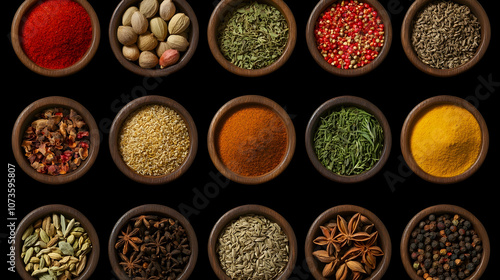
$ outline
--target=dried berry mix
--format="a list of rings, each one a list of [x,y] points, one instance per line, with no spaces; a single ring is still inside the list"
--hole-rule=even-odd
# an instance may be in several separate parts
[[[443,279],[447,280],[456,279],[464,279],[472,274],[481,261],[482,253],[482,245],[481,240],[472,227],[471,222],[457,215],[449,214],[436,215],[431,213],[426,219],[421,221],[417,227],[411,232],[409,251],[412,265],[418,276],[424,279]]]
[[[24,148],[26,156],[30,164],[37,172],[52,175],[66,174],[77,169],[80,165],[88,156],[90,143],[89,138],[89,130],[88,126],[80,115],[72,109],[64,108],[50,108],[35,116],[36,118],[26,130],[24,134],[21,146]]]

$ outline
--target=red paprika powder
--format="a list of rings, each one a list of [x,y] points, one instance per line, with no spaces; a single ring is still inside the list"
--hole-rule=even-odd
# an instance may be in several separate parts
[[[50,69],[60,69],[68,67],[72,65],[82,58],[89,48],[92,40],[92,28],[90,16],[84,8],[79,4],[70,0],[43,0],[34,5],[26,14],[20,27],[20,35],[21,47],[30,60],[39,66]]]
[[[249,105],[231,113],[224,121],[220,127],[215,146],[221,160],[229,169],[238,174],[245,176],[258,176],[263,175],[271,171],[279,165],[285,156],[287,149],[287,132],[285,124],[281,117],[269,108],[258,105]]]

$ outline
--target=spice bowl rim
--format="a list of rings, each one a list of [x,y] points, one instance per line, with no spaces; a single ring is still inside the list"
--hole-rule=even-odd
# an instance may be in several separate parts
[[[117,238],[124,226],[133,218],[142,214],[155,214],[164,217],[169,217],[178,221],[186,230],[189,241],[191,253],[190,258],[182,273],[176,277],[177,280],[185,280],[189,278],[195,268],[199,252],[197,236],[195,231],[190,222],[184,216],[174,209],[164,205],[156,204],[145,204],[133,208],[129,210],[121,216],[114,226],[111,233],[108,243],[108,257],[112,267],[112,269],[116,276],[121,280],[128,280],[130,279],[123,270],[120,265],[116,251],[115,246]]]
[[[224,20],[224,16],[233,8],[241,3],[250,1],[244,0],[222,0],[217,4],[210,17],[207,29],[207,37],[210,51],[217,62],[226,70],[234,74],[245,77],[256,77],[268,75],[282,67],[288,60],[292,54],[296,44],[297,38],[297,25],[293,13],[286,3],[282,0],[257,0],[257,2],[271,5],[277,8],[284,16],[288,24],[289,30],[289,35],[286,47],[280,57],[270,65],[259,69],[247,69],[236,66],[224,57],[219,48],[217,40],[217,29],[220,23]]]
[[[67,218],[71,217],[80,223],[87,233],[92,243],[92,249],[88,256],[86,266],[80,275],[76,279],[82,280],[89,279],[97,267],[100,255],[100,246],[98,234],[92,224],[84,214],[77,210],[69,206],[60,204],[50,204],[48,205],[42,206],[33,210],[24,217],[19,224],[16,230],[15,244],[23,244],[21,237],[25,230],[33,223],[47,215],[54,213],[63,214]],[[15,246],[15,252],[16,256],[15,260],[16,270],[20,277],[25,280],[37,280],[38,278],[31,276],[24,268],[25,266],[20,256],[21,254],[22,246]]]
[[[377,266],[370,276],[365,280],[381,280],[389,266],[392,255],[392,245],[389,233],[383,222],[378,217],[378,216],[369,210],[363,207],[355,205],[346,204],[332,207],[326,210],[319,215],[311,225],[308,231],[305,241],[305,252],[306,262],[312,275],[315,279],[322,280],[329,279],[322,276],[321,270],[318,267],[318,262],[313,255],[315,245],[312,241],[321,234],[320,226],[324,225],[338,215],[343,215],[351,213],[359,213],[373,222],[375,229],[379,232],[378,239],[379,245],[382,249],[384,253],[381,260],[377,263]]]
[[[491,37],[491,25],[487,13],[479,2],[475,0],[452,0],[453,2],[468,6],[473,14],[477,17],[479,22],[481,25],[481,40],[475,55],[467,62],[455,68],[449,69],[442,69],[434,68],[424,63],[419,59],[414,50],[411,41],[412,26],[415,16],[428,4],[433,0],[416,0],[407,11],[402,23],[401,32],[401,42],[405,53],[410,62],[418,69],[426,74],[438,77],[450,77],[458,75],[468,70],[476,65],[481,60],[488,48]]]
[[[185,52],[181,52],[179,61],[175,64],[162,69],[158,68],[143,68],[138,65],[137,61],[130,61],[125,58],[122,53],[122,44],[118,42],[117,35],[117,30],[121,23],[122,16],[126,9],[142,0],[121,0],[115,9],[112,15],[109,26],[109,40],[112,51],[117,60],[123,67],[131,72],[141,76],[150,77],[164,77],[179,71],[187,65],[196,51],[199,40],[199,24],[196,14],[190,5],[186,0],[172,0],[176,7],[176,12],[182,12],[189,16],[191,32],[190,30],[189,44],[188,48]]]
[[[19,60],[30,70],[38,74],[49,77],[62,77],[74,74],[87,66],[90,62],[96,53],[100,42],[101,29],[98,17],[91,4],[86,0],[73,0],[84,8],[90,17],[92,29],[92,38],[89,47],[83,56],[76,62],[72,65],[61,69],[51,69],[40,66],[30,60],[22,48],[21,43],[20,28],[22,23],[25,19],[25,14],[35,5],[41,1],[39,0],[25,0],[19,7],[15,14],[12,22],[10,35],[13,48]]]
[[[213,163],[220,173],[232,181],[243,184],[254,185],[267,182],[275,178],[283,172],[287,168],[293,157],[296,146],[296,132],[292,121],[286,111],[278,104],[274,101],[266,97],[258,95],[244,95],[232,99],[224,104],[217,112],[213,118],[209,127],[207,141],[209,155]],[[224,121],[227,115],[239,108],[243,108],[253,104],[270,109],[282,119],[287,131],[287,150],[281,162],[272,170],[264,174],[257,176],[247,176],[241,175],[231,170],[223,163],[218,154],[216,144],[217,133],[220,128],[220,123]]]
[[[316,22],[323,11],[334,3],[341,0],[328,0],[326,1],[318,1],[318,2],[311,13],[307,22],[305,35],[308,49],[315,62],[324,70],[332,74],[343,77],[355,77],[367,74],[379,66],[385,59],[389,53],[392,42],[393,32],[391,18],[383,5],[378,0],[360,0],[360,2],[366,3],[372,6],[377,11],[381,18],[384,25],[385,39],[384,37],[385,42],[378,56],[368,64],[362,67],[354,69],[340,69],[328,63],[320,53],[317,48],[317,45],[314,33]]]
[[[447,95],[438,95],[424,100],[414,107],[406,118],[401,131],[400,144],[403,156],[409,168],[421,178],[431,183],[446,184],[456,183],[465,180],[471,176],[480,168],[486,157],[489,145],[489,134],[486,122],[479,111],[470,103],[464,99],[455,96]],[[449,177],[440,177],[429,174],[422,170],[418,165],[412,155],[410,146],[411,132],[415,123],[421,116],[424,113],[431,108],[443,104],[455,105],[459,107],[465,109],[473,115],[478,123],[481,130],[481,150],[475,162],[464,172],[455,176]]]
[[[374,176],[383,168],[389,157],[392,146],[392,133],[388,122],[382,111],[375,105],[366,99],[355,96],[345,95],[343,96],[335,97],[328,100],[318,107],[312,115],[307,125],[305,133],[305,139],[306,151],[311,163],[321,175],[335,182],[342,183],[356,183],[364,181]],[[313,146],[314,143],[313,138],[320,119],[325,113],[334,108],[347,105],[356,107],[364,110],[374,116],[380,124],[383,130],[384,136],[384,146],[379,160],[372,168],[357,175],[339,175],[327,169],[319,160],[314,151]]]
[[[409,277],[413,280],[419,280],[423,277],[419,277],[413,269],[408,250],[412,231],[419,225],[417,224],[431,214],[457,214],[470,221],[474,229],[480,238],[483,245],[483,254],[479,266],[475,268],[474,272],[464,280],[476,280],[480,279],[488,264],[490,256],[490,241],[486,230],[478,218],[468,210],[456,205],[446,204],[438,204],[426,208],[417,213],[407,224],[403,232],[400,245],[400,254],[403,265]]]
[[[247,204],[245,205],[238,206],[228,211],[219,218],[210,232],[208,243],[208,253],[209,261],[213,271],[220,280],[232,280],[225,272],[220,265],[217,252],[216,253],[218,239],[221,233],[230,222],[242,216],[253,214],[263,216],[273,222],[277,223],[288,237],[289,243],[289,260],[286,266],[274,280],[287,280],[293,271],[297,258],[297,240],[293,229],[284,217],[274,210],[266,206],[255,204]]]
[[[23,171],[32,178],[41,183],[57,185],[71,182],[80,178],[87,173],[94,163],[99,152],[100,142],[100,133],[96,122],[91,113],[80,103],[72,99],[61,96],[49,96],[35,101],[28,105],[19,115],[13,127],[11,140],[13,153],[16,161]],[[23,149],[21,145],[23,136],[26,129],[34,119],[35,115],[46,109],[54,108],[55,107],[61,107],[75,110],[83,119],[89,128],[90,140],[89,152],[88,156],[77,169],[67,173],[54,176],[37,172],[36,170],[32,168],[24,154]]]
[[[126,105],[118,112],[113,121],[110,129],[109,138],[109,147],[112,158],[115,164],[122,173],[131,179],[142,184],[155,185],[165,184],[174,181],[183,175],[190,167],[195,159],[198,148],[198,135],[196,125],[189,112],[181,104],[174,100],[164,96],[154,95],[148,95],[136,99],[130,102]],[[125,122],[129,115],[133,113],[137,110],[148,105],[161,105],[173,109],[183,119],[188,130],[190,138],[190,145],[188,154],[181,165],[171,173],[157,176],[141,175],[130,168],[123,160],[118,147],[118,140],[122,124]]]

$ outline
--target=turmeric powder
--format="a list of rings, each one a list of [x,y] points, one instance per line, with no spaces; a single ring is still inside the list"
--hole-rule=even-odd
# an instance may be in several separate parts
[[[436,106],[431,108],[422,114],[413,127],[410,138],[410,148],[413,158],[421,169],[428,174],[439,177],[451,177],[459,175],[466,171],[474,164],[478,157],[481,149],[481,130],[479,124],[473,115],[467,110],[461,107],[454,105],[445,104]]]

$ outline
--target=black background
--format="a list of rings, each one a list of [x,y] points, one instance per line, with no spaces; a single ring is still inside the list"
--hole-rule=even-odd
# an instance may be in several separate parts
[[[422,73],[411,64],[403,52],[400,40],[401,23],[407,10],[413,1],[405,0],[380,1],[391,15],[394,36],[389,54],[378,68],[364,76],[353,78],[341,78],[327,73],[314,62],[307,48],[305,37],[305,25],[317,1],[287,1],[296,19],[298,30],[297,44],[289,61],[275,72],[264,77],[246,78],[229,73],[216,62],[208,48],[206,33],[209,18],[218,0],[189,1],[197,16],[200,28],[200,40],[195,54],[187,66],[178,72],[158,80],[145,78],[131,73],[120,65],[111,51],[108,34],[108,26],[118,0],[102,1],[90,0],[99,18],[101,27],[101,38],[99,48],[95,56],[85,69],[69,77],[51,78],[33,73],[18,60],[9,41],[11,21],[21,1],[3,1],[2,44],[4,73],[2,77],[3,115],[7,118],[3,134],[8,142],[16,118],[26,106],[40,98],[55,95],[66,96],[79,102],[91,112],[99,126],[102,138],[99,154],[93,167],[84,177],[70,184],[55,186],[42,184],[30,178],[17,166],[10,147],[6,147],[7,163],[16,165],[16,204],[15,215],[19,221],[31,211],[43,205],[59,203],[73,207],[82,212],[93,224],[100,237],[101,251],[99,264],[91,279],[115,279],[108,260],[107,243],[114,224],[129,209],[143,204],[158,203],[180,210],[188,206],[196,210],[187,215],[197,234],[200,252],[192,279],[216,279],[209,264],[206,246],[209,234],[216,221],[227,211],[237,206],[252,203],[270,207],[285,217],[294,229],[299,247],[296,269],[290,279],[313,279],[308,273],[304,255],[304,243],[308,229],[319,214],[331,207],[343,204],[359,205],[375,213],[386,224],[392,240],[393,254],[385,279],[407,279],[399,254],[400,239],[405,226],[416,213],[429,206],[445,203],[458,205],[469,210],[480,219],[488,231],[492,247],[492,258],[482,279],[497,279],[498,248],[498,232],[497,197],[494,186],[498,187],[497,174],[499,152],[498,145],[498,115],[500,74],[498,70],[498,18],[492,1],[480,1],[490,17],[492,29],[492,39],[488,50],[482,60],[468,72],[451,78],[437,78]],[[257,186],[249,186],[231,182],[203,202],[197,194],[216,181],[209,175],[218,173],[208,155],[206,137],[211,119],[222,105],[233,98],[249,94],[258,94],[272,99],[285,108],[291,117],[296,129],[297,143],[295,154],[288,168],[274,180]],[[190,112],[197,126],[199,137],[198,153],[192,166],[182,177],[167,185],[153,186],[137,184],[121,173],[114,164],[109,153],[108,136],[110,125],[118,110],[128,102],[143,95],[163,95],[178,101]],[[403,164],[399,142],[402,124],[408,114],[420,101],[443,93],[473,100],[489,126],[490,144],[488,155],[481,168],[467,180],[453,185],[438,185],[426,182],[408,171]],[[379,174],[365,182],[347,185],[335,183],[324,178],[314,169],[307,156],[304,145],[304,135],[307,123],[315,109],[328,99],[342,95],[353,95],[365,98],[380,108],[388,119],[393,136],[393,144],[389,160]],[[1,260],[5,259],[7,252],[7,220],[2,218],[1,237]],[[20,279],[18,275],[7,271],[8,265],[2,260],[1,273],[11,279]],[[388,181],[387,174],[398,175],[400,182]],[[487,88],[480,80],[494,80],[496,84]],[[7,214],[7,204],[3,204],[1,212]],[[7,193],[4,189],[2,200],[6,202]]]

